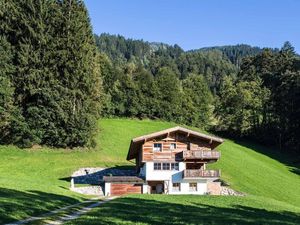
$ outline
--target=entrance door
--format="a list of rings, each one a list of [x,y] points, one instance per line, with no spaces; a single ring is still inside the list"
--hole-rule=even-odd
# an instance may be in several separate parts
[[[163,193],[163,184],[160,183],[156,185],[156,193],[160,194]]]
[[[164,193],[164,181],[149,181],[147,182],[149,187],[151,187],[151,194],[160,194]]]

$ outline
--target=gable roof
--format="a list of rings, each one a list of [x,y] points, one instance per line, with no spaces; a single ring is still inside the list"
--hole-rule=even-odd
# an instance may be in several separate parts
[[[209,140],[212,144],[215,147],[222,143],[223,143],[223,139],[209,135],[208,135],[198,132],[185,128],[178,126],[171,128],[145,135],[132,139],[131,142],[128,153],[127,157],[127,161],[135,158],[140,148],[145,141],[158,137],[163,136],[170,133],[177,132],[185,133],[191,136],[204,140]]]

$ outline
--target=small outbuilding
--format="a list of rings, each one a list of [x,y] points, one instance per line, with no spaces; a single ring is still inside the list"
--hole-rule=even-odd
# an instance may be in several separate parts
[[[104,175],[103,180],[105,183],[105,189],[104,187],[105,196],[112,196],[130,194],[140,194],[147,191],[147,185],[145,185],[145,181],[141,178],[136,176],[105,176]]]

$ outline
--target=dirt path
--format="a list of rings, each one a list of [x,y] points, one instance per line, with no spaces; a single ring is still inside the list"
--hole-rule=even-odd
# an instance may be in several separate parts
[[[62,224],[65,222],[75,219],[88,212],[92,209],[101,205],[116,198],[117,197],[110,197],[102,200],[98,199],[94,199],[72,205],[51,211],[49,212],[36,217],[31,217],[24,220],[18,221],[12,223],[6,224],[9,225],[17,225],[30,223],[31,224],[48,224],[55,225]]]

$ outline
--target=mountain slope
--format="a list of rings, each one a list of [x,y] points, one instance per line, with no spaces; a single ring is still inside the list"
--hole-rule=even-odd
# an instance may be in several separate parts
[[[99,123],[99,134],[97,138],[97,146],[94,150],[80,149],[69,150],[63,149],[52,149],[46,148],[38,149],[22,150],[12,146],[0,146],[0,224],[38,214],[55,208],[82,201],[83,197],[68,190],[69,186],[68,178],[73,171],[80,167],[92,167],[101,166],[106,167],[127,165],[132,166],[133,164],[125,160],[131,138],[174,126],[177,124],[167,122],[144,120],[118,119],[101,119]],[[216,197],[211,198],[206,196],[192,198],[188,196],[177,199],[170,197],[151,196],[133,197],[126,200],[117,200],[119,201],[132,202],[133,205],[139,201],[149,201],[153,198],[162,204],[174,201],[168,207],[171,211],[173,204],[175,210],[177,204],[192,204],[191,201],[199,202],[204,201],[209,205],[232,207],[238,201],[240,206],[253,208],[262,207],[273,211],[300,212],[300,176],[292,172],[293,168],[286,165],[266,155],[268,151],[260,146],[252,146],[248,143],[242,144],[227,140],[218,148],[222,153],[220,161],[210,166],[222,169],[222,178],[228,182],[237,190],[247,193],[249,195],[241,198],[235,197]],[[143,200],[134,201],[139,198]]]

